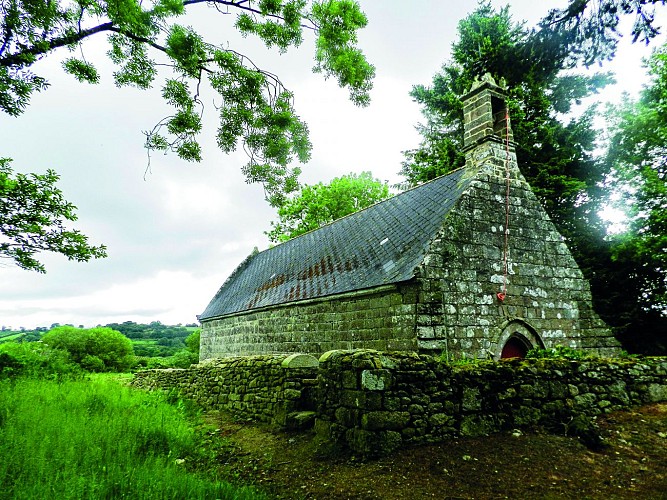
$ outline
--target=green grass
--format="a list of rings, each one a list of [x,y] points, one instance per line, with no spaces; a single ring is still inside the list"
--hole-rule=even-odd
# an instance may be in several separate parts
[[[23,378],[0,381],[0,499],[56,498],[61,499],[210,499],[254,499],[263,497],[257,491],[243,487],[239,488],[190,471],[211,462],[200,445],[200,435],[186,415],[183,406],[168,404],[164,395],[133,390],[108,377],[96,377],[90,380],[54,381]]]
[[[157,339],[131,339],[133,345],[157,345]]]
[[[23,336],[25,334],[21,333],[11,333],[3,334],[5,333],[0,333],[0,342],[8,342],[13,341]]]

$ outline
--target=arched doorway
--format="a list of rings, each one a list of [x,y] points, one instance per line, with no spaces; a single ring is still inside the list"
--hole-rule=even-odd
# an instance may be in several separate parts
[[[502,349],[500,357],[501,359],[516,358],[524,358],[531,347],[524,340],[517,336],[513,336],[506,342]]]
[[[529,350],[545,348],[541,339],[534,329],[528,324],[520,320],[514,320],[504,325],[496,349],[494,359],[524,358]]]

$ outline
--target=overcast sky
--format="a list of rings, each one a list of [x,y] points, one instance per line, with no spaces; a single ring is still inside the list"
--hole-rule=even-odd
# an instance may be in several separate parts
[[[115,89],[105,57],[106,43],[102,38],[84,44],[85,57],[96,64],[104,80],[98,86],[80,84],[60,70],[60,58],[67,56],[67,50],[39,62],[33,69],[51,82],[51,88],[33,98],[27,111],[17,119],[0,114],[0,156],[13,158],[14,171],[43,173],[49,167],[61,174],[59,185],[68,200],[78,207],[79,220],[72,225],[87,234],[93,244],[106,243],[110,257],[88,263],[70,262],[60,255],[41,254],[48,272],[44,275],[18,269],[4,259],[0,264],[0,326],[33,328],[54,323],[91,326],[129,320],[140,322],[193,323],[233,269],[256,247],[262,250],[268,247],[267,231],[276,213],[265,203],[261,186],[245,184],[239,168],[247,161],[243,153],[225,155],[215,146],[216,112],[212,100],[206,101],[205,130],[201,137],[204,159],[201,164],[189,164],[172,155],[154,156],[148,173],[142,133],[170,112],[160,99],[159,80],[153,90]],[[379,179],[397,182],[403,151],[418,146],[419,137],[414,128],[422,116],[408,94],[414,84],[427,84],[449,56],[458,21],[474,9],[476,2],[453,0],[413,0],[409,3],[392,0],[362,0],[360,4],[369,17],[369,26],[360,33],[360,46],[377,69],[371,106],[357,109],[348,99],[347,92],[309,71],[313,64],[313,37],[307,33],[302,47],[283,56],[235,34],[232,25],[235,17],[216,14],[203,4],[195,6],[182,24],[192,25],[214,43],[226,44],[246,54],[263,68],[276,73],[296,97],[297,112],[308,124],[313,148],[311,162],[303,167],[303,183],[327,182],[338,175],[369,170]],[[625,50],[616,64],[602,69],[621,70],[620,85],[609,95],[614,97],[623,89],[636,94],[642,82],[641,57],[649,54],[649,48],[635,46]],[[563,6],[566,2],[509,1],[515,20],[525,19],[531,27],[553,6]],[[493,1],[497,7],[508,2]]]

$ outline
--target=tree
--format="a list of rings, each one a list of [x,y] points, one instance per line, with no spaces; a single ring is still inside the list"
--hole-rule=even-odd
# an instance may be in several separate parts
[[[63,194],[56,186],[59,176],[53,171],[49,169],[45,175],[31,174],[13,174],[9,159],[0,157],[0,233],[4,237],[0,244],[0,257],[12,259],[22,269],[45,272],[45,267],[34,257],[38,252],[49,251],[64,254],[69,260],[84,261],[107,256],[105,246],[90,246],[87,237],[78,231],[66,229],[64,221],[74,221],[78,218],[75,213],[76,207],[65,200]]]
[[[200,336],[201,330],[197,329],[191,333],[187,338],[186,336],[185,342],[187,350],[194,354],[196,354],[198,359],[200,351]]]
[[[353,103],[367,105],[374,69],[355,45],[358,31],[367,24],[367,19],[354,0],[317,0],[310,5],[304,0],[73,0],[68,3],[55,0],[36,2],[5,0],[0,5],[0,109],[16,117],[25,109],[33,92],[43,92],[48,86],[46,79],[33,73],[32,64],[62,47],[83,50],[84,41],[106,34],[110,45],[108,56],[118,69],[113,75],[118,86],[151,87],[158,75],[157,66],[169,67],[171,73],[161,86],[162,97],[174,110],[174,114],[161,120],[146,135],[147,151],[172,151],[185,160],[201,161],[201,150],[197,139],[202,129],[203,103],[200,96],[207,88],[219,97],[214,103],[221,114],[216,143],[225,152],[235,151],[240,140],[250,160],[243,170],[248,182],[263,183],[269,202],[278,206],[285,194],[296,190],[299,168],[289,166],[293,160],[307,161],[310,150],[306,125],[297,116],[293,107],[293,97],[277,76],[256,66],[249,58],[233,49],[206,41],[194,29],[175,23],[176,18],[204,3],[221,17],[233,10],[239,13],[234,27],[244,36],[253,35],[282,52],[301,44],[305,30],[316,35],[315,71],[337,79],[340,86],[349,88]],[[100,76],[94,65],[83,57],[69,57],[63,64],[64,70],[81,82],[98,83]]]
[[[562,9],[552,9],[540,23],[540,30],[537,34],[542,46],[558,46],[561,53],[573,65],[580,60],[586,65],[613,59],[621,35],[618,30],[622,16],[635,16],[631,34],[633,42],[641,41],[647,44],[661,32],[655,22],[654,10],[651,6],[667,4],[667,0],[570,0],[569,6]]]
[[[99,327],[88,329],[80,329],[69,326],[62,326],[53,329],[46,333],[42,338],[43,343],[54,349],[60,349],[68,352],[72,360],[86,370],[98,372],[105,371],[126,371],[134,364],[135,360],[132,342],[121,333],[109,328]]]
[[[442,66],[441,72],[435,75],[431,86],[416,85],[410,94],[421,105],[427,123],[418,126],[424,139],[418,148],[406,152],[401,174],[406,177],[405,186],[412,186],[448,172],[463,165],[463,110],[461,98],[471,87],[474,80],[488,72],[499,81],[506,81],[509,109],[519,163],[523,173],[560,230],[576,245],[589,238],[579,233],[601,225],[593,220],[595,211],[591,205],[603,173],[593,156],[596,135],[592,126],[593,110],[589,111],[576,118],[566,117],[573,106],[611,81],[610,75],[596,75],[589,77],[561,73],[566,63],[556,46],[550,57],[533,58],[538,51],[544,56],[543,48],[532,32],[512,20],[508,6],[496,12],[487,1],[480,3],[477,9],[458,24],[459,37],[452,47],[452,61]]]
[[[667,351],[667,233],[667,44],[654,52],[647,62],[651,83],[644,88],[637,102],[627,100],[613,110],[614,124],[607,157],[610,168],[610,182],[623,188],[616,191],[622,196],[621,204],[628,207],[629,224],[627,231],[611,238],[611,252],[615,267],[622,279],[619,294],[624,296],[614,305],[623,311],[623,334],[634,347],[638,344],[648,344],[655,353]],[[634,300],[627,301],[628,290]]]
[[[333,221],[367,207],[390,196],[387,184],[373,178],[371,172],[363,172],[358,175],[353,173],[335,178],[328,184],[319,183],[314,185],[304,185],[297,195],[287,200],[283,205],[278,208],[278,222],[271,222],[273,229],[266,233],[272,242],[282,242],[318,228]]]

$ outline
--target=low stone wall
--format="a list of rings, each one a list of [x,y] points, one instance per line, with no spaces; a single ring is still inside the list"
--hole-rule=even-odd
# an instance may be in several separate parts
[[[304,354],[255,356],[219,359],[184,369],[152,370],[136,373],[133,386],[146,389],[178,390],[182,396],[193,400],[204,409],[225,410],[240,418],[275,424],[288,429],[305,428],[314,424],[319,435],[343,448],[365,456],[382,455],[402,446],[443,441],[458,436],[477,436],[508,429],[544,426],[564,432],[577,416],[592,417],[612,410],[667,400],[667,358],[573,361],[554,359],[491,361],[458,366],[446,364],[431,356],[416,353],[358,350],[354,351],[328,351],[318,359]]]
[[[479,363],[455,367],[442,363],[430,356],[408,353],[384,353],[367,351],[333,351],[321,356],[318,383],[319,389],[316,427],[319,434],[332,441],[363,455],[383,454],[406,445],[442,441],[458,435],[477,436],[508,429],[545,425],[552,428],[562,425],[563,431],[576,415],[593,416],[616,409],[653,402],[667,401],[667,359],[568,361],[555,359],[517,360]]]
[[[288,428],[303,426],[301,419],[314,418],[316,381],[318,360],[314,357],[302,354],[286,355],[266,355],[220,359],[197,365],[187,369],[156,369],[136,373],[132,383],[134,387],[151,390],[177,390],[181,396],[194,401],[205,410],[225,410],[240,418],[275,424]]]

